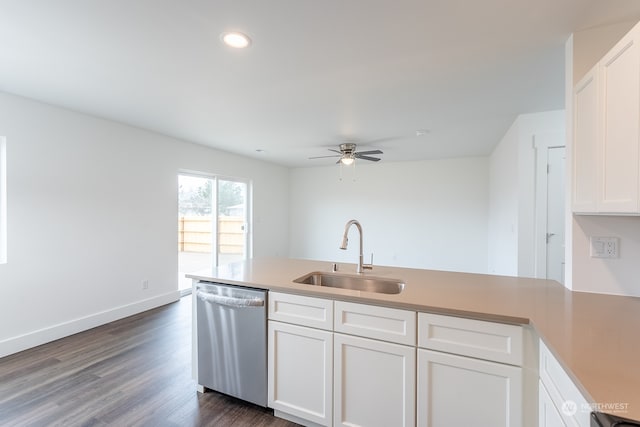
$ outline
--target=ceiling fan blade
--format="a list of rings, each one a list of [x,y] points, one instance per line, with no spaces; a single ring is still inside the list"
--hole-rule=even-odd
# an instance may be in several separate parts
[[[308,159],[313,159],[330,158],[341,157],[341,155],[329,155],[325,156],[320,156],[308,157]]]
[[[358,152],[354,154],[361,155],[380,154],[384,154],[383,151],[376,149],[376,150],[364,151]]]
[[[359,155],[361,154],[357,153],[355,155],[356,158],[365,160],[372,161],[376,162],[381,160],[382,159],[368,156]]]
[[[327,149],[330,151],[337,153],[341,155],[343,154],[342,152],[334,149]]]

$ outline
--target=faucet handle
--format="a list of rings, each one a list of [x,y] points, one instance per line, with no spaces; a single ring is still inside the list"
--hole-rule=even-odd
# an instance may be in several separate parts
[[[363,264],[362,268],[364,269],[362,270],[372,270],[373,268],[373,253],[371,253],[371,259],[370,264]]]

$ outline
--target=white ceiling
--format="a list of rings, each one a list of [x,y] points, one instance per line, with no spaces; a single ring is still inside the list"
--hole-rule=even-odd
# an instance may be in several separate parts
[[[149,0],[0,0],[0,90],[156,131],[174,137],[289,166],[331,165],[332,159],[306,160],[310,156],[329,154],[325,148],[347,140],[370,143],[361,149],[383,148],[385,162],[488,154],[518,114],[564,108],[564,43],[572,31],[640,18],[640,0]],[[236,52],[220,43],[221,32],[240,29],[254,39],[251,48]],[[427,136],[415,137],[418,129],[429,129]]]

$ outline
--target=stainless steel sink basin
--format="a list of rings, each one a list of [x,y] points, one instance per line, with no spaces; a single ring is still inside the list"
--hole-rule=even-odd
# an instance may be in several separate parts
[[[320,272],[312,272],[294,280],[295,283],[319,286],[347,289],[379,293],[392,294],[399,294],[404,288],[404,284],[401,280],[371,276],[349,275],[340,273]]]

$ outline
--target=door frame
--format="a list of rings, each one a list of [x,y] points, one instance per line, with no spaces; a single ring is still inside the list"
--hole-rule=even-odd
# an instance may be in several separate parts
[[[566,148],[565,140],[565,136],[563,132],[545,132],[533,135],[533,145],[536,152],[536,164],[535,169],[536,173],[535,184],[535,213],[534,250],[535,256],[534,265],[535,277],[543,279],[547,278],[547,218],[548,174],[547,170],[548,160],[548,150],[556,148]],[[565,245],[566,243],[566,229],[565,231]]]
[[[246,206],[244,229],[244,248],[243,259],[249,259],[253,257],[253,239],[252,226],[253,220],[252,197],[252,181],[247,179],[222,175],[216,175],[213,177],[216,188],[214,199],[214,207],[216,215],[215,227],[214,246],[215,254],[214,259],[215,267],[219,266],[219,260],[218,247],[219,241],[217,229],[218,217],[218,204],[219,182],[222,181],[228,181],[241,183],[246,186],[245,202]]]
[[[212,232],[211,245],[212,249],[211,258],[212,266],[215,268],[219,266],[219,261],[218,246],[219,242],[218,231],[218,203],[219,181],[229,181],[243,183],[246,187],[246,209],[245,216],[244,251],[243,256],[245,260],[253,257],[253,209],[252,205],[253,197],[253,191],[252,180],[248,179],[224,175],[215,174],[199,171],[183,169],[178,169],[176,176],[176,185],[178,186],[180,176],[188,176],[198,178],[208,179],[212,181]],[[181,296],[191,293],[191,289],[185,289]],[[176,210],[178,212],[179,206],[177,201]],[[175,189],[177,194],[178,188]]]

